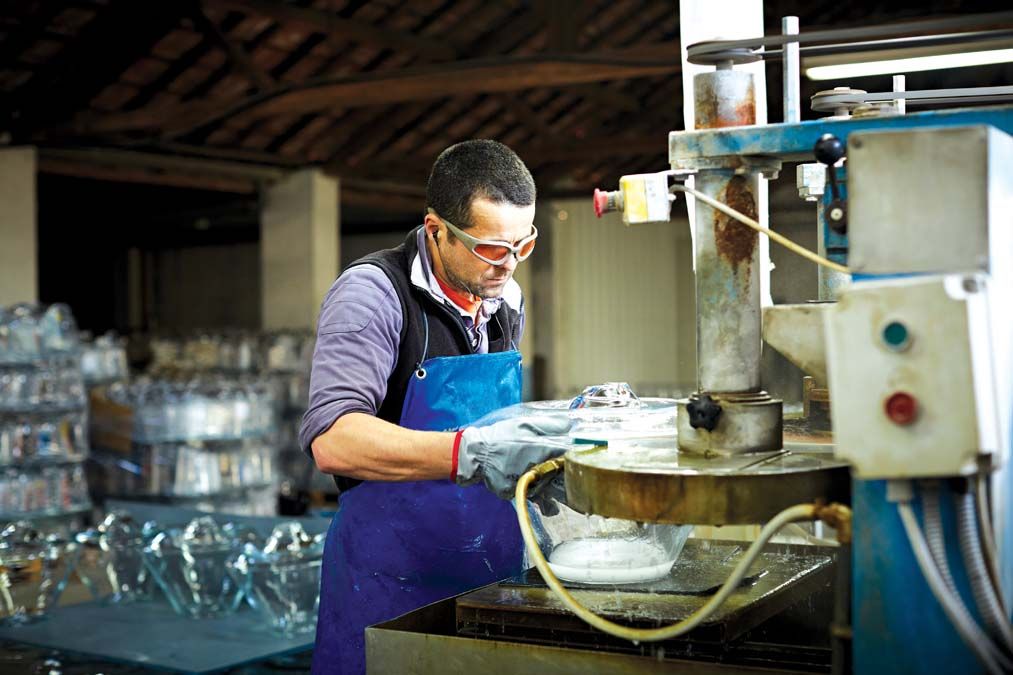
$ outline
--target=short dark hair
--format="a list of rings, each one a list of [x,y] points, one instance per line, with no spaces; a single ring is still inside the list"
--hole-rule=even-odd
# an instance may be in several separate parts
[[[517,206],[528,206],[536,202],[536,188],[531,173],[516,153],[505,145],[496,141],[485,139],[476,139],[458,143],[447,148],[436,159],[430,174],[427,186],[427,207],[460,228],[466,229],[472,226],[470,209],[474,198],[484,198],[496,203],[507,203]]]

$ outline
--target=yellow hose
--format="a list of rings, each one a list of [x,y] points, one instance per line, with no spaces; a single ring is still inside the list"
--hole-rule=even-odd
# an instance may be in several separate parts
[[[761,233],[795,253],[817,264],[837,272],[850,274],[850,268],[829,260],[807,249],[778,233],[763,226],[759,222],[695,189],[682,184],[675,183],[671,186],[671,190],[680,191],[691,195],[708,205]]]
[[[762,528],[758,538],[747,550],[727,580],[705,605],[685,619],[674,624],[658,628],[640,629],[618,624],[595,614],[577,601],[565,588],[551,570],[537,543],[527,505],[527,490],[533,480],[563,469],[563,458],[557,458],[534,467],[522,476],[517,483],[515,494],[515,503],[520,529],[529,554],[547,585],[572,612],[591,626],[611,635],[637,642],[649,642],[667,640],[680,636],[695,628],[712,615],[715,611],[739,585],[765,544],[785,525],[795,521],[815,519],[817,508],[816,504],[800,504],[788,508],[778,514]]]

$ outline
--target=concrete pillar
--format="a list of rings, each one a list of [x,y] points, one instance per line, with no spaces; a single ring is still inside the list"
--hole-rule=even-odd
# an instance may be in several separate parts
[[[37,155],[35,147],[0,148],[0,307],[20,302],[36,302],[38,298],[37,211],[37,191],[36,187]]]
[[[318,169],[296,171],[267,189],[261,212],[262,325],[264,329],[301,328],[314,328],[319,308],[325,294],[339,273],[339,240],[340,220],[338,200],[339,190],[337,179],[325,175]]]

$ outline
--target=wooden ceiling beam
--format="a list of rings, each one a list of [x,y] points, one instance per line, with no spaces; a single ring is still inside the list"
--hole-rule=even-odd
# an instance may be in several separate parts
[[[78,112],[86,109],[90,101],[139,59],[149,53],[153,45],[179,23],[179,16],[170,3],[140,3],[133,0],[113,0],[96,14],[69,43],[22,87],[15,91],[4,107],[15,121],[17,136],[64,122]],[[130,26],[129,31],[122,30],[125,25]]]
[[[667,133],[656,136],[619,136],[600,138],[589,138],[578,141],[570,141],[559,143],[550,142],[534,144],[516,149],[517,153],[528,163],[535,164],[571,161],[579,162],[628,156],[646,155],[667,158]]]
[[[245,77],[252,84],[259,89],[269,89],[277,84],[276,80],[269,74],[257,66],[243,47],[224,33],[206,14],[201,2],[195,2],[191,7],[190,14],[195,26],[207,39],[216,44],[225,51],[234,68]]]
[[[278,22],[300,27],[305,30],[324,33],[332,37],[351,42],[400,50],[408,50],[438,60],[450,60],[458,55],[458,49],[447,40],[422,37],[380,27],[365,21],[343,18],[334,13],[319,9],[300,7],[285,3],[269,0],[205,0],[207,5],[214,6],[268,18]]]
[[[665,43],[589,54],[555,56],[547,55],[485,59],[320,80],[297,86],[284,86],[260,95],[227,101],[213,100],[175,106],[160,106],[122,113],[82,114],[69,126],[72,132],[85,135],[139,129],[158,129],[164,137],[175,138],[239,113],[258,118],[282,114],[304,114],[330,108],[348,108],[426,100],[455,96],[508,92],[545,87],[563,87],[578,84],[664,75],[680,72],[679,58],[671,44]]]

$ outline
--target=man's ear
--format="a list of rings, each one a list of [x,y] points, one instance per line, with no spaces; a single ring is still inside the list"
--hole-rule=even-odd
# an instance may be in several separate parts
[[[440,222],[438,218],[429,212],[424,219],[424,226],[428,236],[432,237],[434,241],[437,239],[439,231]]]

